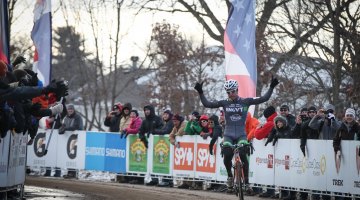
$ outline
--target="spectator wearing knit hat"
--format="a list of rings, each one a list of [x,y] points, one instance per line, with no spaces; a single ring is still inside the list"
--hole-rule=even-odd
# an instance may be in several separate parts
[[[266,138],[270,133],[274,126],[274,122],[273,121],[274,119],[277,115],[275,108],[272,106],[268,106],[263,112],[263,114],[266,119],[266,123],[262,126],[256,129],[254,133],[255,138],[259,140]]]
[[[199,135],[202,130],[199,123],[200,114],[196,111],[195,111],[189,116],[189,120],[184,130],[185,131],[187,135]]]
[[[162,116],[163,124],[162,128],[154,129],[153,134],[156,135],[166,135],[170,134],[174,126],[172,119],[173,115],[171,111],[169,110],[165,110]]]
[[[320,132],[319,139],[329,140],[333,139],[337,131],[340,127],[341,123],[338,119],[336,119],[335,111],[335,107],[330,104],[326,104],[328,105],[325,105],[324,109],[320,109],[317,113],[309,123],[309,127]]]
[[[59,129],[59,134],[64,134],[65,131],[70,131],[81,130],[85,129],[83,127],[83,121],[80,115],[77,113],[73,104],[69,104],[66,106],[67,112],[67,114],[63,120],[62,125]]]
[[[121,103],[117,103],[113,105],[112,111],[109,112],[104,121],[104,125],[109,127],[109,131],[112,132],[119,132],[120,123],[121,115],[121,114],[123,107]]]
[[[186,126],[187,122],[187,121],[184,120],[184,117],[178,114],[175,114],[172,119],[174,126],[169,136],[170,143],[174,145],[176,144],[176,137],[185,135],[186,134],[184,130]]]
[[[335,136],[333,139],[333,145],[335,153],[342,150],[341,149],[341,140],[360,140],[360,127],[358,123],[357,123],[355,119],[356,117],[355,110],[351,108],[348,108],[345,113],[344,121],[341,123],[340,127],[337,131]]]
[[[199,120],[200,122],[200,126],[202,129],[200,133],[200,135],[203,139],[207,139],[207,137],[212,136],[212,128],[210,127],[208,121],[209,123],[209,117],[206,115],[201,115]]]

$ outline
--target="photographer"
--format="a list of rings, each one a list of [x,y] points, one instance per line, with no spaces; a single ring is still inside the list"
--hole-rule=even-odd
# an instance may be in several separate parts
[[[104,123],[104,125],[109,127],[109,131],[112,132],[119,132],[120,122],[122,109],[123,107],[121,103],[116,103],[113,107],[112,111],[106,116]]]
[[[299,115],[296,117],[295,122],[296,123],[294,128],[292,130],[292,138],[300,138],[301,129],[302,123],[308,120],[308,111],[306,107],[304,108],[302,108]]]
[[[340,126],[341,122],[335,117],[335,108],[332,104],[327,104],[324,109],[319,109],[318,113],[316,114],[309,124],[309,127],[315,130],[318,130],[320,134],[318,139],[328,140],[332,140]]]

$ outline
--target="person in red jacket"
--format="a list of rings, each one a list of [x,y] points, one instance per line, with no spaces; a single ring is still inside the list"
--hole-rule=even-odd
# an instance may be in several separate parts
[[[274,107],[272,106],[270,106],[266,108],[263,113],[265,118],[266,118],[266,123],[262,126],[256,129],[254,133],[256,139],[260,140],[265,138],[268,137],[268,136],[273,128],[274,128],[274,119],[277,115],[277,114]]]
[[[137,110],[131,110],[130,114],[130,118],[131,120],[129,126],[123,130],[120,137],[122,138],[124,136],[125,139],[129,134],[137,134],[139,131],[140,125],[141,127],[142,120],[139,116],[139,115]]]

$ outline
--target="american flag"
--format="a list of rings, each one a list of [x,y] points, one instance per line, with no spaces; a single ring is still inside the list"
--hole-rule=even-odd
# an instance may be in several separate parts
[[[42,81],[44,86],[49,84],[50,79],[51,67],[51,61],[52,53],[51,48],[52,44],[51,21],[51,0],[36,0],[34,11],[33,10],[34,16],[34,25],[31,33],[31,37],[34,43],[35,47],[35,52],[34,59],[33,70],[38,73],[38,78]]]
[[[8,11],[7,0],[1,0],[0,3],[0,60],[4,61],[5,63],[10,64],[9,61],[9,42],[8,15]]]
[[[255,97],[256,95],[257,70],[256,63],[255,34],[255,9],[253,0],[232,0],[224,36],[225,57],[226,69],[225,68],[226,75],[226,79],[233,79],[238,81],[239,85],[239,96],[244,97]]]

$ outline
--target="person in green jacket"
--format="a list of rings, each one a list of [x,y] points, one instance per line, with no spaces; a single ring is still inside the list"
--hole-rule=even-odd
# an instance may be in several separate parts
[[[189,122],[187,124],[184,130],[187,135],[199,135],[202,130],[201,125],[200,127],[199,122],[200,114],[196,111],[194,111],[190,116]]]

